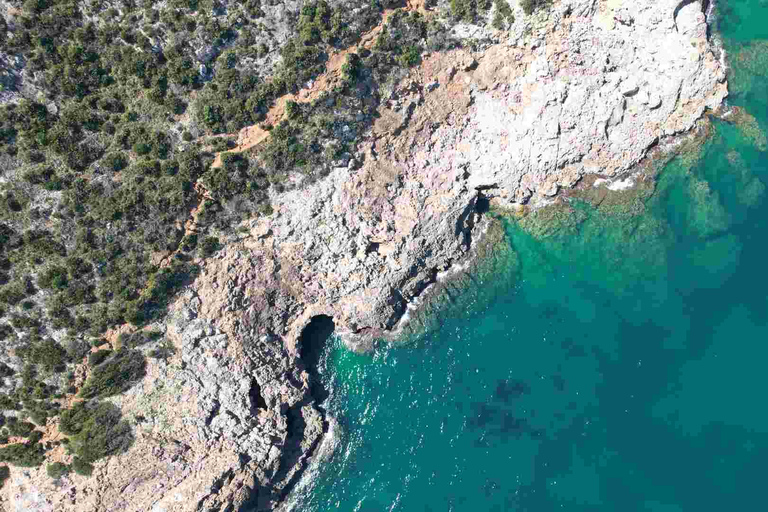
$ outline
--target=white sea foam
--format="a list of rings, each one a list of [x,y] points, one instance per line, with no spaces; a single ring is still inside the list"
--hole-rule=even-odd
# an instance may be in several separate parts
[[[623,180],[614,181],[607,179],[603,178],[599,178],[594,181],[593,187],[597,187],[604,186],[612,191],[619,191],[628,189],[634,186],[636,182],[630,177]]]
[[[309,464],[303,473],[301,477],[283,504],[278,510],[281,512],[290,512],[303,510],[305,501],[312,491],[317,481],[316,477],[320,471],[341,445],[341,440],[342,428],[333,416],[326,412],[326,418],[328,422],[328,429],[315,451]]]
[[[630,178],[626,178],[628,179],[613,182],[607,185],[607,189],[614,191],[619,191],[628,189],[634,186],[635,182]]]

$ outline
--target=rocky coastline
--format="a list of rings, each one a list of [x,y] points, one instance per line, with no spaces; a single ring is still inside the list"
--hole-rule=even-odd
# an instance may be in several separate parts
[[[488,213],[490,208],[521,214],[559,200],[580,184],[604,180],[604,187],[624,181],[660,144],[690,132],[706,112],[719,109],[728,93],[724,57],[708,33],[709,3],[682,1],[616,1],[566,0],[528,17],[515,5],[516,23],[507,31],[457,24],[453,29],[457,37],[473,37],[478,49],[461,48],[428,55],[403,78],[392,84],[375,120],[348,166],[337,168],[317,183],[271,196],[274,213],[249,220],[239,237],[203,263],[201,274],[175,299],[163,324],[176,355],[148,363],[146,378],[124,395],[112,399],[134,426],[136,441],[127,452],[97,463],[92,477],[72,475],[54,483],[44,477],[43,470],[15,471],[2,491],[6,510],[73,511],[150,511],[154,512],[278,510],[299,480],[330,427],[314,382],[307,328],[314,319],[328,319],[351,350],[369,351],[377,340],[425,329],[424,321],[413,321],[420,307],[439,308],[441,289],[461,286],[461,276],[493,258],[501,228]]]

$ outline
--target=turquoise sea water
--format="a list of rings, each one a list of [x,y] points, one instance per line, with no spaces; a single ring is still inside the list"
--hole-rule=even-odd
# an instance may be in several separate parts
[[[768,157],[743,130],[716,120],[713,132],[699,159],[676,159],[658,176],[657,188],[638,216],[611,215],[584,204],[575,205],[582,222],[547,237],[534,237],[512,222],[505,227],[511,249],[503,278],[487,279],[439,317],[439,327],[406,344],[362,356],[345,351],[337,340],[327,344],[320,375],[331,394],[325,406],[339,422],[333,433],[337,449],[314,467],[291,497],[297,511],[513,511],[590,510],[669,512],[692,511],[768,510],[764,469],[768,454],[768,308],[768,204],[764,193],[768,177]],[[755,0],[721,3],[718,28],[733,63],[731,104],[745,106],[763,128],[768,126],[768,42],[768,4]]]

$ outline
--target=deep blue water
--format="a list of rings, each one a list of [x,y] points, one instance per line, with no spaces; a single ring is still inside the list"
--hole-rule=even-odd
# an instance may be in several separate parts
[[[678,158],[666,166],[641,213],[631,216],[606,213],[584,203],[573,203],[583,220],[570,228],[539,238],[513,221],[504,221],[510,251],[476,289],[468,290],[462,302],[442,312],[436,328],[401,345],[379,349],[372,356],[348,353],[337,340],[327,345],[321,377],[331,393],[326,407],[339,423],[333,428],[334,454],[318,462],[292,496],[297,511],[507,511],[594,510],[670,512],[687,511],[768,510],[763,470],[768,456],[768,410],[763,401],[768,390],[768,295],[765,264],[768,260],[768,207],[764,192],[768,174],[768,157],[743,130],[715,119],[712,134],[698,158]],[[722,4],[716,32],[722,36],[732,63],[730,104],[744,106],[764,129],[768,124],[768,2],[731,0]]]

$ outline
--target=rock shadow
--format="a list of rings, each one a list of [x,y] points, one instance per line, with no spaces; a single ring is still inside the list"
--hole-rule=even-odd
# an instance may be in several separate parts
[[[323,402],[328,396],[329,392],[323,385],[320,376],[320,369],[321,359],[327,343],[334,331],[335,327],[332,317],[325,315],[315,315],[302,331],[299,339],[300,357],[310,377],[311,394],[318,404]]]
[[[268,501],[283,502],[300,479],[312,455],[328,428],[324,410],[319,405],[326,400],[329,394],[320,377],[320,369],[326,345],[335,328],[332,317],[325,315],[318,315],[313,317],[303,330],[299,338],[299,354],[300,360],[309,375],[310,389],[310,396],[282,410],[286,417],[287,434],[282,450],[280,467],[272,480],[280,483],[272,490],[272,495],[264,495],[264,499]],[[257,490],[251,498],[250,502],[261,502]],[[256,403],[258,408],[258,397],[254,397],[251,404]]]

